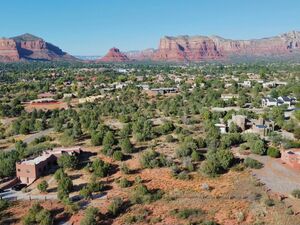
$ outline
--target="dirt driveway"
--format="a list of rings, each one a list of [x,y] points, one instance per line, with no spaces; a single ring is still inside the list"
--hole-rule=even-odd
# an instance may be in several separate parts
[[[300,189],[300,171],[295,170],[282,163],[280,159],[276,159],[266,156],[251,155],[250,157],[255,159],[263,163],[264,167],[261,169],[253,170],[253,175],[254,175],[261,180],[261,182],[265,183],[267,187],[271,189],[272,192],[283,194],[286,196],[290,195],[294,189]]]

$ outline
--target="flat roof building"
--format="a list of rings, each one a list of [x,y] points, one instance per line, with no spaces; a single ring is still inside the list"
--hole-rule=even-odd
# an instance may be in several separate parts
[[[80,154],[83,150],[79,147],[72,147],[68,148],[55,148],[51,150],[47,150],[45,151],[40,155],[34,158],[31,158],[20,161],[16,163],[16,174],[18,179],[23,183],[28,185],[32,183],[37,179],[47,172],[52,166],[56,165],[57,159],[64,154],[74,155],[75,154]]]

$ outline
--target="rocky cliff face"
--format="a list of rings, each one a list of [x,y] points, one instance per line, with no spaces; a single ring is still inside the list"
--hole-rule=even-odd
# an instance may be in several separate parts
[[[214,36],[210,37],[202,36],[197,36],[191,37],[187,36],[171,37],[165,37],[161,39],[158,50],[154,55],[152,59],[156,61],[175,61],[179,62],[188,61],[196,62],[210,60],[222,60],[232,56],[261,57],[285,56],[300,49],[300,32],[292,32],[286,33],[275,37],[251,40],[232,40]]]
[[[107,54],[103,57],[95,61],[100,62],[127,62],[131,60],[127,57],[127,55],[121,52],[120,51],[119,49],[115,48],[111,48]]]
[[[153,59],[157,61],[200,61],[204,59],[218,59],[222,57],[222,55],[217,48],[216,43],[211,39],[207,37],[197,37],[182,36],[178,37],[165,37],[160,40],[159,48]]]
[[[19,60],[20,59],[19,55],[15,41],[14,41],[10,39],[7,39],[3,38],[5,39],[0,39],[0,61],[3,62],[14,62]]]
[[[7,39],[0,39],[0,61],[5,62],[13,62],[21,60],[33,60],[48,61],[52,60],[56,61],[71,60],[76,60],[76,58],[62,51],[62,50],[38,37],[29,34],[26,34]]]
[[[130,51],[125,53],[130,60],[144,61],[153,60],[154,54],[155,54],[157,50],[156,50],[152,48],[151,48],[149,49],[148,49],[140,51]]]

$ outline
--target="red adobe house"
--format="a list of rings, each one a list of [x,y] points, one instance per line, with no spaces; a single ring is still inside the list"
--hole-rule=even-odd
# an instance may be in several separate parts
[[[300,171],[300,148],[297,148],[293,149],[285,150],[281,151],[281,160],[285,163],[291,167],[295,169],[299,169]]]
[[[80,154],[83,150],[79,147],[72,147],[70,148],[54,148],[53,150],[49,150],[45,151],[39,156],[35,158],[29,159],[24,160],[16,163],[16,174],[18,179],[23,183],[28,185],[32,183],[37,179],[47,172],[51,167],[52,166],[56,164],[58,158],[63,154],[71,154],[69,155]]]

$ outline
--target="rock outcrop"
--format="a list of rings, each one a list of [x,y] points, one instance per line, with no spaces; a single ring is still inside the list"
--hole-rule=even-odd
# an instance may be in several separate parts
[[[45,41],[41,38],[34,36],[30,34],[24,34],[19,36],[7,39],[0,39],[0,62],[14,62],[22,60],[28,60],[49,61],[68,61],[77,60],[76,58],[64,52],[59,48]]]
[[[154,54],[155,54],[157,50],[156,50],[152,48],[148,49],[140,51],[130,51],[125,53],[130,60],[142,61],[146,61],[153,60]]]
[[[3,38],[4,39],[0,39],[0,62],[15,62],[19,60],[20,58],[15,41],[11,39],[7,39]]]
[[[105,56],[95,61],[100,62],[126,62],[130,61],[130,60],[127,55],[121,52],[120,51],[119,49],[114,47],[115,48],[111,48]]]
[[[274,37],[250,40],[234,40],[226,39],[216,36],[209,37],[203,36],[197,36],[191,37],[187,36],[171,37],[165,37],[160,40],[159,48],[152,58],[155,61],[169,61],[182,62],[187,61],[196,62],[210,60],[223,60],[232,57],[269,57],[280,56],[282,57],[287,56],[291,53],[296,52],[300,49],[300,32],[293,31]]]

